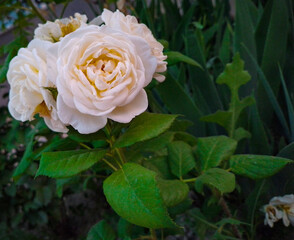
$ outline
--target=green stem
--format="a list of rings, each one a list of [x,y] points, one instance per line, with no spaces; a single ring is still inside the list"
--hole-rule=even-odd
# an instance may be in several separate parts
[[[31,0],[27,0],[27,2],[31,7],[32,9],[41,21],[44,23],[46,22],[46,20],[41,14],[35,6]]]
[[[188,179],[182,179],[181,181],[186,183],[190,182],[194,182],[198,179],[196,178],[192,178]]]
[[[122,164],[124,164],[126,162],[122,151],[120,150],[122,149],[115,148],[115,152],[116,152]]]
[[[101,160],[103,161],[110,167],[115,171],[119,170],[112,164],[104,158]]]
[[[257,193],[254,203],[253,209],[251,215],[251,220],[250,225],[251,225],[250,229],[251,233],[251,239],[253,240],[255,236],[253,235],[255,235],[254,222],[254,216],[256,209],[257,203],[260,196],[262,190],[266,181],[267,180],[263,179]]]
[[[203,223],[210,227],[214,229],[219,230],[219,227],[216,225],[210,222],[209,222],[206,220],[202,218],[198,217],[198,216],[193,214],[192,216]],[[224,232],[224,233],[229,235],[233,234],[229,231],[224,229],[221,231]]]
[[[60,18],[62,18],[67,7],[69,3],[69,0],[64,4],[64,6],[61,13]]]
[[[110,167],[115,171],[119,170],[112,164],[104,158],[101,160],[103,161]],[[79,143],[81,146],[89,150],[92,150],[92,148],[91,148],[85,144],[83,143]],[[122,168],[122,166],[116,161],[119,167]]]
[[[108,138],[108,141],[107,141],[109,144],[111,149],[113,149],[113,144],[115,141],[115,137],[113,136],[111,136],[111,127],[109,121],[108,121],[105,127],[105,131]],[[118,148],[114,148],[114,150],[118,157],[122,165],[123,164],[126,162],[123,152]],[[119,163],[118,165],[121,167],[121,166]]]
[[[151,239],[153,240],[157,240],[156,233],[155,229],[150,229]]]
[[[83,143],[79,143],[79,145],[85,148],[85,149],[92,150],[92,148]]]

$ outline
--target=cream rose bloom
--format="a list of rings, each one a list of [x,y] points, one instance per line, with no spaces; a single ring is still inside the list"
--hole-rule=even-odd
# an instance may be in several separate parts
[[[55,20],[54,22],[48,21],[44,24],[39,24],[37,28],[35,29],[34,34],[34,38],[52,42],[53,43],[60,41],[61,38],[81,27],[86,25],[87,20],[87,16],[86,15],[82,15],[78,13],[75,13],[74,18],[72,17],[60,19]]]
[[[294,194],[289,194],[291,195],[286,195],[282,197],[275,197],[270,200],[269,204],[264,207],[265,213],[265,224],[267,224],[271,227],[273,227],[274,222],[275,222],[281,219],[283,220],[283,224],[288,227],[291,223],[292,226],[294,226]]]
[[[274,206],[270,205],[266,205],[264,208],[265,213],[265,217],[264,224],[266,225],[270,225],[268,226],[273,227],[275,222],[276,222],[283,218],[283,213]]]
[[[289,226],[291,222],[292,226],[294,226],[294,196],[293,194],[289,194],[282,197],[275,197],[270,200],[269,204],[273,206],[276,206],[282,211],[283,215],[282,219],[285,226]]]
[[[158,74],[166,71],[167,67],[167,62],[163,61],[168,57],[163,54],[163,47],[154,37],[152,33],[148,27],[144,24],[138,23],[137,19],[133,16],[128,15],[126,16],[118,10],[116,12],[112,12],[106,9],[104,9],[100,18],[105,24],[107,26],[113,29],[121,31],[144,39],[148,43],[151,48],[152,54],[157,60],[157,65],[156,70],[153,77],[160,82],[165,81],[165,76]],[[96,22],[100,22],[98,19]]]
[[[57,63],[48,67],[50,69],[58,71],[50,71],[52,74],[49,78],[56,87],[58,91],[57,102],[58,115],[62,122],[67,125],[71,125],[82,134],[92,133],[104,127],[108,118],[118,122],[125,123],[129,122],[136,116],[145,111],[148,105],[147,95],[143,88],[149,84],[157,66],[157,59],[154,57],[148,44],[145,40],[139,37],[115,30],[106,26],[99,27],[95,25],[90,25],[78,29],[74,32],[64,37],[58,44],[54,44],[49,50],[51,54],[50,64]]]
[[[11,114],[15,119],[22,121],[33,120],[35,114],[40,114],[44,119],[49,128],[58,132],[66,132],[67,130],[64,125],[59,121],[56,109],[56,103],[50,91],[44,87],[52,87],[52,84],[47,82],[47,61],[46,63],[47,49],[53,44],[51,43],[37,39],[33,39],[30,43],[27,48],[21,48],[18,53],[18,55],[11,60],[7,75],[7,79],[10,85],[9,102],[8,107]]]

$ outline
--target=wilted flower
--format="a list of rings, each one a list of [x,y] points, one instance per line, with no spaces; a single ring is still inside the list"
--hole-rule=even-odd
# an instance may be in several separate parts
[[[286,195],[282,197],[275,197],[270,200],[269,204],[264,207],[265,213],[265,224],[267,224],[271,227],[273,227],[273,223],[279,220],[279,219],[283,219],[283,223],[285,226],[289,226],[290,224],[294,226],[294,195],[292,194],[290,195]]]
[[[86,15],[82,15],[78,13],[75,13],[74,18],[72,17],[60,19],[55,20],[54,22],[48,21],[44,24],[39,24],[34,33],[34,38],[52,42],[56,42],[60,41],[61,38],[74,31],[82,26],[86,26],[87,19]]]
[[[274,223],[281,219],[283,215],[281,211],[280,211],[275,207],[270,205],[266,205],[264,208],[265,213],[265,217],[264,224],[267,225],[267,224],[271,227],[273,227]]]

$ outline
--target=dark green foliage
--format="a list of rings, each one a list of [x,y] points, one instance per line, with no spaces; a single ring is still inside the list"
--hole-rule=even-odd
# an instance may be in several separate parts
[[[293,2],[289,0],[271,0],[267,1],[237,0],[235,8],[230,7],[230,1],[191,1],[151,0],[149,5],[145,0],[126,1],[123,10],[129,11],[147,25],[164,46],[168,64],[166,79],[163,83],[153,82],[147,88],[149,104],[148,112],[137,117],[129,124],[121,124],[110,121],[105,129],[93,134],[81,135],[71,128],[67,137],[51,132],[38,117],[30,124],[11,120],[6,108],[1,108],[0,121],[0,190],[0,239],[10,240],[17,239],[147,239],[149,234],[147,228],[159,229],[151,233],[159,238],[161,234],[160,228],[169,228],[162,231],[163,237],[176,234],[191,236],[195,239],[239,239],[274,239],[278,235],[280,240],[291,236],[290,230],[278,224],[271,230],[263,224],[264,213],[259,210],[274,196],[293,193],[293,158],[294,122],[293,97],[294,91]],[[5,82],[9,63],[21,47],[25,47],[32,37],[31,20],[39,15],[30,8],[29,1],[1,1],[0,12],[1,31],[7,31],[4,21],[8,15],[14,26],[15,39],[0,47],[0,55],[3,60],[0,67],[0,83]],[[55,20],[54,4],[58,4],[62,16],[71,0],[45,0],[52,7],[45,12],[48,19]],[[104,7],[115,6],[116,0],[103,1],[84,1],[96,16]],[[55,99],[58,92],[53,88],[48,88]],[[185,232],[177,226],[185,226]],[[274,176],[283,168],[282,172]]]

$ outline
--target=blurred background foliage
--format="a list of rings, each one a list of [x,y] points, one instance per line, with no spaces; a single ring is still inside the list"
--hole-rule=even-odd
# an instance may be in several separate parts
[[[293,107],[294,89],[294,33],[293,0],[235,0],[188,0],[174,1],[170,0],[104,1],[87,0],[83,1],[57,0],[35,1],[1,0],[0,5],[1,44],[0,53],[3,60],[0,70],[1,101],[6,102],[8,97],[6,83],[6,74],[10,60],[16,55],[19,48],[26,46],[32,35],[37,23],[74,14],[68,10],[72,5],[79,6],[89,16],[98,16],[104,7],[112,9],[119,7],[121,11],[132,14],[148,26],[156,37],[164,45],[169,65],[165,82],[160,84],[154,82],[148,86],[149,110],[158,113],[182,114],[183,118],[189,120],[194,124],[187,130],[197,137],[227,134],[225,129],[212,122],[205,122],[203,117],[214,113],[218,110],[228,110],[230,102],[230,92],[227,86],[217,84],[216,79],[237,52],[245,62],[245,68],[251,76],[251,80],[239,89],[240,97],[253,96],[256,102],[242,112],[237,125],[246,131],[246,137],[239,143],[237,153],[273,155],[294,159],[294,111]],[[46,151],[74,149],[80,147],[74,136],[67,138],[48,130],[42,120],[38,119],[31,123],[21,123],[11,118],[6,106],[2,106],[0,117],[0,153],[0,239],[85,239],[90,227],[99,220],[104,219],[117,231],[120,239],[138,238],[146,233],[144,229],[130,224],[118,217],[110,208],[104,199],[98,167],[82,175],[67,179],[57,181],[43,177],[34,178],[41,153]],[[217,232],[227,224],[241,225],[242,233],[250,239],[294,239],[293,231],[278,224],[273,230],[263,225],[264,214],[259,210],[273,196],[294,193],[294,168],[290,165],[274,177],[258,182],[242,178],[238,178],[239,190],[225,197],[233,211],[233,216],[250,225],[221,221],[220,208],[213,198],[206,198],[194,192],[190,192],[191,201],[183,203],[182,209],[173,209],[170,213],[186,212],[177,216],[176,220],[187,228],[181,233],[178,239],[194,239],[209,236],[213,239],[226,239]],[[21,160],[25,171],[14,172]],[[13,33],[14,37],[7,40],[6,36]],[[174,235],[178,233],[168,231],[166,235]]]

